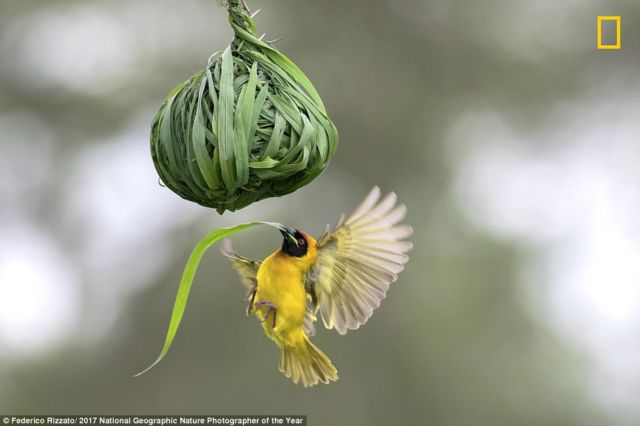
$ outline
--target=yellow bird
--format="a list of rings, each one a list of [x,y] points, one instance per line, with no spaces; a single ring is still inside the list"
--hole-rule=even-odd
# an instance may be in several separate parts
[[[314,324],[318,310],[327,329],[334,328],[341,334],[354,330],[366,322],[385,296],[390,284],[394,282],[408,260],[407,252],[412,249],[412,243],[403,240],[412,235],[413,231],[409,225],[397,225],[406,216],[406,205],[397,205],[397,196],[392,192],[379,202],[381,194],[379,187],[374,187],[357,209],[345,220],[344,214],[332,232],[329,226],[317,240],[301,231],[284,227],[280,229],[284,238],[282,247],[261,262],[242,257],[234,252],[229,240],[225,240],[222,251],[237,271],[248,290],[247,314],[254,313],[260,320],[266,335],[282,348],[279,369],[295,383],[301,382],[305,387],[337,380],[338,374],[330,359],[308,339],[315,334]]]

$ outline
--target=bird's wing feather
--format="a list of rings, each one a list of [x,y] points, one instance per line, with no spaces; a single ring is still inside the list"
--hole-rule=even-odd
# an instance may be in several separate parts
[[[229,239],[225,239],[222,244],[221,249],[222,254],[229,259],[233,267],[238,273],[242,282],[249,292],[255,289],[257,282],[257,273],[260,266],[261,262],[243,257],[235,252]]]
[[[334,231],[322,235],[317,243],[318,251],[318,259],[307,276],[306,288],[314,301],[315,313],[319,310],[325,325],[328,329],[334,328],[341,334],[357,328],[366,322],[385,296],[390,284],[394,282],[408,260],[407,252],[412,249],[412,243],[404,240],[413,234],[413,229],[408,225],[397,225],[406,216],[406,206],[402,204],[396,207],[397,197],[393,192],[380,201],[380,190],[376,185],[356,210],[347,218],[341,217]]]
[[[308,303],[306,308],[306,312],[303,323],[303,329],[305,333],[308,337],[314,336],[316,331],[315,328],[315,324],[314,324],[317,319],[316,315],[314,314],[312,304]]]

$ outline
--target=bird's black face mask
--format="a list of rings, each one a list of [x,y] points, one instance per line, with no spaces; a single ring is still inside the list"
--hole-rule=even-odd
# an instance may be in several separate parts
[[[308,245],[306,239],[299,230],[295,230],[288,228],[285,230],[281,230],[283,237],[282,251],[286,254],[293,257],[304,257],[307,253]]]

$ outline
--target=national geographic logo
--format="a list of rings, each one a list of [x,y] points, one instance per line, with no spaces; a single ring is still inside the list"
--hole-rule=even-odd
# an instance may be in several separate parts
[[[621,49],[621,16],[597,16],[597,49],[602,50],[617,50]]]

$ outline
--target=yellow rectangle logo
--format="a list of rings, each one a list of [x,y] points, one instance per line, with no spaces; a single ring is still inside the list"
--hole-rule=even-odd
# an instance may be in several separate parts
[[[621,16],[597,16],[597,49],[621,49]],[[604,21],[616,21],[616,44],[603,44],[602,37],[602,25]]]

